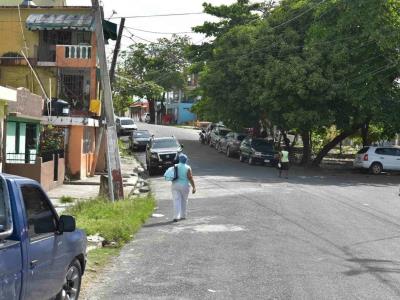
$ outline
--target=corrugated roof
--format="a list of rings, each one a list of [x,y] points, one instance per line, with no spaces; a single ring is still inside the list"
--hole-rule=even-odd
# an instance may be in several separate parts
[[[90,31],[94,31],[94,19],[92,15],[82,14],[31,14],[26,20],[26,27],[30,30],[43,30],[66,29],[79,30]]]

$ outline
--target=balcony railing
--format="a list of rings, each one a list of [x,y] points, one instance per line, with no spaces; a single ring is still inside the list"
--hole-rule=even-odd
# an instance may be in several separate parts
[[[66,45],[64,46],[65,50],[65,58],[74,59],[91,59],[92,46],[80,45]]]

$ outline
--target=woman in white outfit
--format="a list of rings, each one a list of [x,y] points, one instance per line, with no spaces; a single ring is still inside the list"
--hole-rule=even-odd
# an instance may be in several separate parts
[[[174,216],[173,221],[176,222],[179,220],[182,220],[186,218],[186,213],[189,193],[191,184],[192,188],[192,193],[196,192],[195,184],[193,178],[191,167],[188,165],[186,163],[188,159],[186,155],[180,153],[179,158],[179,164],[177,164],[177,168],[178,178],[172,182],[172,192],[174,211]]]

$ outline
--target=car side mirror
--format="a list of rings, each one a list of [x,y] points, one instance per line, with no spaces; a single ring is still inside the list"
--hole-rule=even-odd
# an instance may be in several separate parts
[[[71,232],[75,231],[76,227],[76,225],[75,218],[71,216],[66,215],[62,215],[59,220],[59,224],[58,229],[59,233],[67,232]]]
[[[180,146],[183,150],[184,146],[183,143],[182,145],[181,143]]]

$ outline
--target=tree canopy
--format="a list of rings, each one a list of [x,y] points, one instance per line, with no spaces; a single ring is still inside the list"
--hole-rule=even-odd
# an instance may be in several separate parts
[[[230,7],[222,6],[209,11],[215,15],[219,13],[225,17],[222,21],[211,25],[207,23],[197,29],[216,37],[210,47],[211,51],[202,74],[203,102],[196,107],[200,112],[223,121],[232,126],[249,126],[265,118],[283,131],[294,131],[302,135],[305,163],[309,160],[313,132],[323,132],[334,126],[338,134],[325,144],[315,158],[314,163],[318,164],[326,153],[342,140],[368,125],[379,126],[387,137],[400,129],[398,110],[400,106],[399,87],[396,81],[400,73],[399,42],[400,3],[394,0],[384,1],[367,0],[363,1],[340,0],[283,0],[266,14],[252,14],[257,7],[251,7],[248,1],[239,1]],[[233,19],[239,8],[241,18]]]

